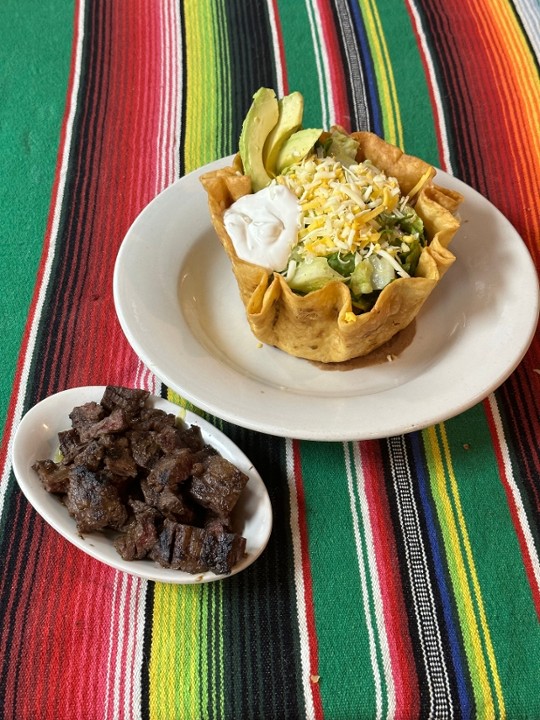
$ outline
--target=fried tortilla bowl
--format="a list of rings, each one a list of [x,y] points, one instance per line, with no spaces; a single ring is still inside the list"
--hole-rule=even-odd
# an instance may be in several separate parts
[[[422,251],[414,278],[397,278],[382,290],[373,309],[362,314],[354,314],[349,287],[341,281],[333,281],[318,290],[302,295],[295,293],[287,284],[284,277],[238,258],[223,221],[224,211],[240,197],[251,192],[251,179],[241,173],[241,164],[236,158],[234,166],[203,174],[201,181],[207,192],[212,223],[231,262],[252,332],[262,342],[276,347],[294,356],[325,363],[345,361],[368,354],[378,348],[411,323],[434,288],[456,259],[448,247],[461,222],[454,214],[463,198],[460,194],[433,184],[435,169],[420,159],[410,156],[371,133],[359,132],[351,135],[359,144],[357,162],[368,159],[381,170],[397,179],[403,195],[412,195],[416,212],[423,220],[428,244]]]

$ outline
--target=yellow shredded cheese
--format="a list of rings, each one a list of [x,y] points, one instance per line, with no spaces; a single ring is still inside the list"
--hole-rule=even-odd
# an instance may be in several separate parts
[[[345,168],[332,157],[321,158],[313,156],[302,162],[291,167],[286,174],[278,177],[277,182],[289,188],[298,198],[301,214],[298,249],[300,254],[307,257],[326,256],[333,252],[354,253],[376,243],[380,235],[376,221],[377,216],[384,212],[393,212],[400,199],[400,189],[396,178],[388,177],[368,161]]]

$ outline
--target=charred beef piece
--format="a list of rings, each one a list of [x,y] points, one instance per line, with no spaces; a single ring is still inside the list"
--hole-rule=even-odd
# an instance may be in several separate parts
[[[62,463],[67,464],[73,462],[74,458],[83,450],[86,444],[81,442],[78,431],[72,428],[58,433],[59,446],[59,450],[62,456]]]
[[[183,448],[172,453],[161,457],[156,463],[148,475],[148,483],[158,490],[162,489],[166,486],[173,487],[184,482],[190,477],[193,465],[193,459],[192,454],[187,448]]]
[[[115,409],[119,408],[125,411],[127,415],[134,415],[141,411],[145,406],[146,401],[150,393],[141,389],[132,389],[119,386],[107,386],[101,400],[101,405],[107,410],[111,412]]]
[[[116,476],[131,478],[137,477],[138,472],[138,468],[132,454],[128,437],[121,437],[115,437],[111,443],[107,447],[104,459],[104,464],[108,471]]]
[[[78,429],[87,425],[93,424],[103,419],[106,413],[104,408],[99,404],[93,401],[74,408],[69,415],[72,422],[72,427]]]
[[[148,553],[158,540],[158,533],[157,524],[161,522],[161,516],[158,511],[142,502],[133,499],[130,504],[135,514],[125,527],[123,534],[118,536],[114,541],[114,546],[124,560],[144,559]]]
[[[188,447],[193,453],[198,453],[204,449],[205,445],[200,427],[196,425],[191,425],[190,427],[179,429],[178,433],[180,438],[180,440],[184,447]],[[211,449],[216,452],[214,448]]]
[[[81,442],[88,442],[103,435],[111,433],[119,433],[128,430],[129,426],[129,417],[123,409],[119,408],[115,408],[109,415],[105,416],[102,420],[83,426],[78,430]]]
[[[42,461],[37,461],[32,467],[39,477],[44,487],[49,493],[58,494],[65,494],[69,486],[69,467],[58,462],[58,464],[51,460],[44,460]]]
[[[166,427],[174,427],[176,423],[176,418],[174,415],[157,408],[143,408],[134,420],[132,426],[134,430],[146,431],[159,431]]]
[[[82,466],[75,466],[69,472],[69,485],[65,499],[66,507],[76,522],[78,531],[84,533],[100,530],[106,527],[121,529],[129,517],[126,508],[119,498],[118,489],[107,480],[103,473],[93,472]]]
[[[157,461],[163,454],[161,447],[156,441],[155,432],[137,431],[130,432],[129,436],[131,447],[131,452],[134,459],[138,466],[145,469],[149,469],[153,468]]]
[[[165,517],[177,522],[181,522],[187,524],[196,524],[198,514],[190,498],[186,498],[178,489],[172,489],[166,485],[162,490],[158,490],[153,486],[149,484],[146,480],[142,480],[140,484],[143,494],[146,503],[160,511]]]
[[[82,465],[93,471],[98,470],[101,464],[105,454],[105,448],[99,440],[93,440],[87,444],[79,446],[80,450],[73,458],[72,463],[76,465]]]
[[[245,539],[237,534],[213,532],[205,529],[177,523],[166,519],[157,542],[148,555],[162,566],[180,570],[190,573],[205,572],[209,570],[217,574],[229,574],[233,567],[242,557],[245,551]]]
[[[216,515],[229,516],[241,493],[248,481],[248,477],[234,465],[226,459],[219,455],[209,455],[200,462],[194,470],[189,489],[191,495],[197,503],[210,510]]]

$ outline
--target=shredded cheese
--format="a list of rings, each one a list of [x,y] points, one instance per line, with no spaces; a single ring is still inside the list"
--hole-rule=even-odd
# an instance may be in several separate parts
[[[396,179],[385,175],[368,161],[345,168],[332,157],[313,156],[289,169],[286,174],[278,177],[277,182],[289,188],[298,199],[301,212],[297,249],[300,256],[309,257],[326,256],[333,252],[356,253],[379,241],[380,233],[376,219],[381,213],[394,211],[400,201],[400,188]]]

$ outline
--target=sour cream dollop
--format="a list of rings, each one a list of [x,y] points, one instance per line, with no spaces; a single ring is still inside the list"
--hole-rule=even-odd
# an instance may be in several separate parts
[[[238,257],[244,260],[263,267],[271,271],[281,271],[285,268],[292,249],[297,244],[301,213],[299,204],[294,193],[283,185],[273,184],[257,192],[241,197],[224,212],[224,224]]]

